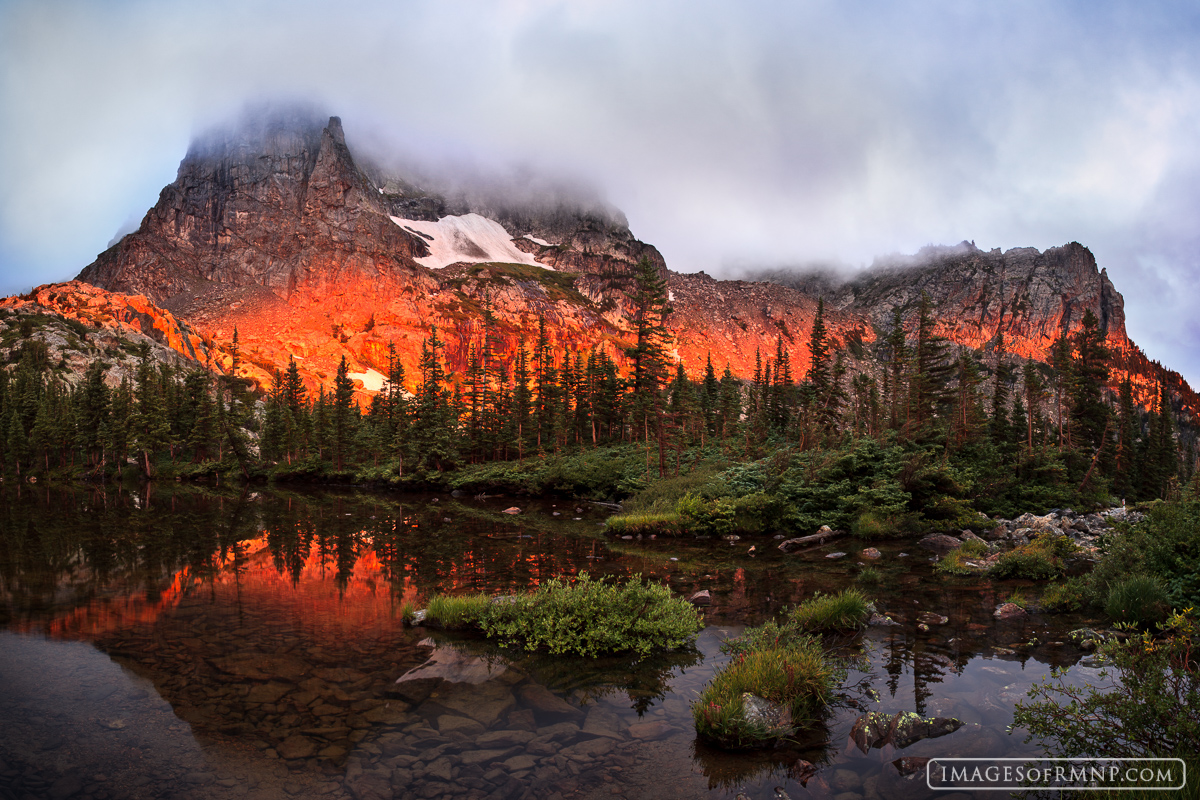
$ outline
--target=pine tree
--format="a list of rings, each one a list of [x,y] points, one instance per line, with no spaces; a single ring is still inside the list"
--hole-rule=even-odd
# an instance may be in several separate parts
[[[916,431],[928,430],[947,401],[947,386],[952,368],[946,361],[948,346],[945,339],[936,335],[932,301],[923,290],[918,313],[917,337],[914,355],[914,372],[910,394],[911,421]]]
[[[533,396],[530,386],[529,359],[524,338],[519,341],[514,373],[513,406],[513,414],[516,442],[518,449],[518,458],[523,460],[526,443],[530,428]]]
[[[151,367],[148,354],[143,356],[137,371],[136,402],[131,422],[131,429],[134,446],[141,451],[145,477],[150,478],[153,474],[151,459],[152,455],[165,446],[169,442],[170,430],[164,399],[157,372]]]
[[[632,364],[631,399],[635,416],[640,419],[644,439],[649,440],[650,419],[657,417],[662,407],[661,389],[666,375],[666,348],[670,340],[670,335],[665,325],[666,318],[671,313],[665,281],[648,258],[643,258],[636,267],[636,284],[632,299],[632,313],[636,337],[636,344],[625,351]]]
[[[703,431],[710,436],[714,436],[718,434],[717,412],[720,401],[720,385],[716,377],[711,358],[711,352],[706,355],[706,367],[699,399],[699,404],[703,421]]]
[[[742,402],[740,384],[733,375],[729,364],[727,363],[721,380],[720,393],[720,430],[722,439],[736,435],[742,412]]]
[[[1115,495],[1123,499],[1132,494],[1136,451],[1136,433],[1137,419],[1132,394],[1132,384],[1127,374],[1119,388],[1118,430],[1112,487]]]
[[[909,405],[904,391],[909,355],[905,330],[899,307],[893,309],[893,316],[891,330],[886,340],[888,352],[885,392],[885,401],[888,407],[889,417],[889,427],[894,430],[899,429],[904,421],[903,410]]]
[[[991,417],[989,431],[992,442],[998,447],[1003,447],[1011,440],[1009,421],[1010,366],[1004,361],[1005,345],[1003,333],[998,333],[995,350],[996,355],[995,378],[993,389]]]
[[[348,366],[344,355],[342,357],[335,375],[332,412],[332,440],[334,461],[338,471],[342,471],[347,457],[351,454],[351,450],[355,437],[359,414],[358,408],[354,400],[354,383],[348,376]]]
[[[89,366],[78,394],[78,401],[76,405],[76,445],[84,454],[90,464],[94,466],[103,462],[104,449],[103,430],[107,422],[109,411],[110,393],[104,381],[103,365],[97,358]]]

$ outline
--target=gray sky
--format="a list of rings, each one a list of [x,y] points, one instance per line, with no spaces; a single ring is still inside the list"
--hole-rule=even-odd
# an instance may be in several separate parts
[[[410,153],[497,169],[519,165],[594,182],[625,213],[636,236],[659,247],[674,270],[720,273],[744,267],[833,262],[856,268],[880,255],[970,239],[982,248],[1048,247],[1075,240],[1090,247],[1126,299],[1129,333],[1150,355],[1200,384],[1200,199],[1200,10],[1194,3],[912,2],[668,2],[391,0],[351,2],[85,2],[0,0],[0,294],[75,276],[123,226],[137,222],[171,180],[192,134],[263,98],[310,100],[343,117],[348,137],[381,138]]]

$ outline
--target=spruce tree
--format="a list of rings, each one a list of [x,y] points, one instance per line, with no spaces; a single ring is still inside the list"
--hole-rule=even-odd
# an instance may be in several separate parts
[[[643,439],[649,439],[650,420],[657,417],[662,407],[661,388],[666,378],[666,349],[671,338],[664,322],[673,309],[669,305],[666,283],[648,258],[644,258],[637,264],[635,289],[631,298],[633,322],[635,326],[635,344],[625,351],[632,364],[631,399],[635,416],[641,424]]]

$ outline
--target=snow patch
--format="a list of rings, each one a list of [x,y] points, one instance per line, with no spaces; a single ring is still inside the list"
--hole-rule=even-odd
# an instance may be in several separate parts
[[[522,237],[544,247],[551,247],[552,245],[548,242],[540,238],[527,234]]]
[[[427,240],[431,255],[416,259],[417,263],[430,268],[440,268],[459,262],[479,263],[484,262],[520,263],[550,269],[516,247],[511,236],[499,223],[477,214],[472,213],[461,216],[446,216],[435,222],[390,217],[394,223],[407,230],[422,236]]]
[[[368,368],[366,372],[358,373],[348,372],[347,375],[350,379],[362,382],[364,389],[373,392],[378,392],[382,391],[387,379],[385,375],[372,368]]]

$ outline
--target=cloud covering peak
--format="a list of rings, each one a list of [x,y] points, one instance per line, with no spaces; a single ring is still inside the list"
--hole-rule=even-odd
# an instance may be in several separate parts
[[[516,165],[593,184],[626,215],[635,235],[658,246],[674,270],[722,270],[817,262],[861,266],[881,254],[970,239],[982,247],[1053,246],[1076,240],[1089,246],[1127,299],[1130,333],[1153,357],[1200,379],[1200,332],[1191,309],[1200,306],[1200,150],[1199,11],[1191,3],[1011,3],[977,6],[946,1],[915,4],[807,2],[466,2],[221,2],[203,3],[12,1],[0,7],[0,293],[71,276],[103,249],[117,229],[152,205],[196,133],[258,101],[301,100],[342,116],[348,136],[435,163],[474,163],[492,171]]]

